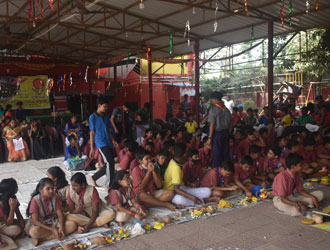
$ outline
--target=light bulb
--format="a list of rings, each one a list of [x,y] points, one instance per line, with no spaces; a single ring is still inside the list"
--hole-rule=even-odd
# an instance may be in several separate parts
[[[193,6],[192,13],[194,16],[196,13],[195,6]]]
[[[33,22],[33,28],[37,27],[36,26],[36,24],[34,20]]]
[[[141,0],[140,5],[139,3],[139,7],[140,9],[144,9],[145,8],[144,4],[144,0]]]
[[[128,37],[128,32],[125,33],[126,37],[127,39]]]

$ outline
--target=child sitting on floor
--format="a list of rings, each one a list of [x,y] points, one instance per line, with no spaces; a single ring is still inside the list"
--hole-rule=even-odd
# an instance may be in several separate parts
[[[9,249],[17,249],[14,239],[20,236],[24,237],[24,231],[25,223],[22,215],[19,208],[20,204],[16,196],[17,191],[18,193],[18,188],[16,180],[12,178],[7,179],[3,179],[0,183],[0,235],[4,235],[5,241],[7,244],[7,248],[10,244],[14,247]],[[16,219],[14,218],[16,214]],[[0,249],[2,248],[0,245]]]
[[[237,149],[237,160],[240,161],[244,156],[249,154],[249,149],[251,145],[256,145],[262,148],[265,148],[266,146],[265,142],[264,142],[262,137],[259,136],[259,132],[255,131],[251,128],[250,128],[246,130],[247,137],[240,142]]]
[[[185,157],[186,145],[183,143],[179,143],[174,146],[174,158],[170,162],[168,167],[165,173],[164,182],[164,189],[169,190],[174,190],[175,195],[172,201],[174,204],[186,206],[193,206],[196,204],[204,204],[204,202],[218,201],[220,199],[215,197],[211,197],[212,192],[210,188],[189,188],[184,185],[182,165],[185,161]]]
[[[86,178],[84,174],[79,172],[75,174],[71,177],[71,187],[68,194],[67,203],[69,207],[70,212],[71,213],[67,215],[67,219],[76,222],[78,225],[78,233],[87,233],[91,228],[103,226],[107,227],[107,224],[115,218],[115,214],[111,207],[107,207],[104,203],[100,198],[98,192],[95,187],[88,185]]]
[[[261,157],[261,148],[255,145],[251,145],[250,149],[249,150],[249,154],[253,161],[253,168],[257,169],[256,170],[256,174],[251,179],[254,184],[259,185],[265,188],[269,183],[267,179],[269,179],[263,173],[263,164],[264,158]]]
[[[154,142],[153,135],[153,131],[151,129],[147,129],[146,132],[146,136],[143,141],[142,146],[143,147],[145,148],[147,144],[147,143],[151,142],[152,143]]]
[[[201,188],[202,187],[208,187],[212,189],[212,197],[220,197],[218,198],[226,197],[229,191],[234,191],[238,189],[237,185],[232,185],[228,184],[230,175],[234,173],[234,166],[232,162],[230,161],[224,161],[221,166],[212,169],[207,172],[203,177],[200,183]]]
[[[164,175],[166,170],[168,166],[170,154],[169,153],[167,150],[163,149],[157,154],[156,161],[154,164],[157,171],[161,177],[162,180],[164,180]]]
[[[304,160],[300,155],[296,154],[289,154],[286,159],[286,165],[287,169],[276,176],[274,180],[273,187],[273,203],[276,208],[281,211],[286,215],[295,216],[304,215],[305,210],[306,210],[305,206],[314,207],[318,208],[319,204],[322,200],[324,196],[323,192],[318,190],[310,193],[305,190],[302,183],[302,179],[300,174],[302,169],[302,165]]]
[[[126,154],[123,156],[119,163],[120,170],[129,170],[131,162],[136,158],[135,154],[137,149],[138,144],[136,142],[132,141],[128,141],[126,144],[127,150]]]
[[[79,147],[78,141],[76,137],[74,135],[70,135],[68,138],[70,145],[66,147],[65,154],[64,165],[67,169],[72,171],[85,169],[84,168],[85,166],[85,159],[88,157],[84,156],[82,157]]]
[[[195,120],[194,122],[194,118],[193,114],[189,114],[188,116],[188,120],[185,124],[185,127],[188,134],[192,134],[196,133],[196,131],[198,127],[197,123],[196,122]]]
[[[185,186],[193,188],[198,187],[199,187],[199,183],[202,177],[203,173],[203,172],[199,157],[199,151],[195,149],[189,149],[188,154],[189,159],[183,166],[183,177],[185,185]]]
[[[251,190],[254,185],[252,182],[252,178],[255,176],[257,169],[253,165],[253,159],[248,155],[244,156],[240,162],[235,164],[234,167],[235,168],[234,179],[235,184],[245,192],[246,196],[251,197],[252,195]]]
[[[26,214],[29,219],[25,227],[25,232],[29,235],[34,239],[33,245],[36,246],[42,241],[55,239],[62,240],[64,239],[66,235],[73,233],[77,229],[77,224],[69,219],[66,220],[62,211],[61,202],[59,198],[54,191],[54,185],[53,181],[49,178],[42,178],[39,182],[35,190],[30,197],[32,197],[27,207]]]
[[[147,207],[152,207],[156,206],[165,207],[171,210],[175,210],[176,207],[170,203],[175,193],[171,190],[166,190],[160,189],[162,186],[162,180],[154,165],[151,160],[151,153],[146,150],[140,149],[137,153],[137,158],[139,161],[139,166],[132,169],[132,179],[133,189],[138,198],[139,202]]]
[[[330,137],[325,137],[325,139],[323,140],[323,144],[321,147],[320,145],[317,152],[318,154],[318,161],[319,165],[321,165],[324,169],[324,167],[330,169]]]
[[[212,146],[211,142],[208,141],[208,137],[205,137],[203,140],[203,144],[204,144],[203,148],[200,148],[199,151],[199,158],[203,169],[208,169],[208,168],[213,166],[213,161]]]
[[[131,188],[131,179],[128,172],[124,170],[117,171],[115,174],[114,180],[111,185],[109,189],[109,194],[106,198],[109,204],[115,207],[116,211],[116,216],[115,220],[120,223],[120,226],[134,218],[141,220],[147,216],[147,209],[145,208],[137,202],[135,194]]]
[[[303,143],[303,147],[300,152],[300,155],[303,157],[304,161],[303,165],[302,166],[302,173],[307,175],[315,173],[319,168],[317,161],[317,157],[316,153],[314,149],[315,142],[314,142],[313,138],[306,138]]]
[[[275,146],[270,147],[267,152],[267,156],[264,159],[262,170],[261,169],[260,174],[267,176],[268,180],[273,181],[276,175],[281,172],[285,170],[285,163],[283,162],[283,158],[280,157],[281,152],[281,148],[280,147],[275,145]]]

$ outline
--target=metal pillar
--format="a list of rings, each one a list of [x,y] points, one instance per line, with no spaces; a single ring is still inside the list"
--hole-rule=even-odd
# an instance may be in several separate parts
[[[153,94],[152,77],[152,63],[150,59],[151,55],[151,49],[147,52],[149,53],[148,60],[148,73],[149,89],[149,101],[151,108],[151,115],[150,128],[152,128],[153,114]]]
[[[200,76],[199,57],[199,40],[196,40],[195,43],[195,81],[195,102],[196,108],[195,106],[196,114],[196,119],[198,125],[200,121],[200,109],[199,111],[200,97],[199,89],[200,81]]]
[[[268,101],[269,113],[272,118],[273,116],[273,22],[274,21],[270,20],[268,22]]]
[[[114,83],[118,82],[117,81],[117,67],[118,66],[114,65]],[[115,86],[116,86],[116,85],[115,84]]]

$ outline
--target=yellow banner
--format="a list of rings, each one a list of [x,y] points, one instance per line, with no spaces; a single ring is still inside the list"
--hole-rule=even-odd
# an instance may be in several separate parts
[[[16,103],[22,100],[24,109],[43,109],[50,108],[49,98],[46,94],[48,76],[19,76],[17,82],[19,82],[19,89],[16,95],[5,100],[1,100],[0,103],[4,106],[10,103],[14,110],[16,107]]]

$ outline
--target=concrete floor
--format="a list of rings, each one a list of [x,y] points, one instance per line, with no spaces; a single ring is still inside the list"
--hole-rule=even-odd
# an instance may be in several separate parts
[[[302,225],[299,218],[293,218],[283,215],[277,213],[271,202],[265,202],[261,204],[251,207],[233,210],[227,213],[208,218],[166,227],[162,230],[148,234],[112,245],[103,249],[172,249],[196,249],[221,250],[226,249],[239,250],[243,249],[266,250],[275,250],[285,249],[292,250],[313,249],[317,250],[330,249],[330,233],[310,226]],[[20,163],[6,163],[0,164],[1,179],[12,177],[18,181],[19,185],[19,191],[17,195],[21,205],[21,210],[24,211],[30,198],[30,194],[40,178],[45,177],[46,170],[50,167],[56,165],[62,166],[62,157],[53,159],[38,161],[28,161]],[[330,196],[329,187],[322,187],[326,197],[323,206],[330,205]],[[30,249],[23,242],[20,249]],[[100,195],[104,197],[105,193],[100,187]],[[66,170],[68,179],[72,173]],[[105,179],[101,179],[99,183],[104,183]]]

